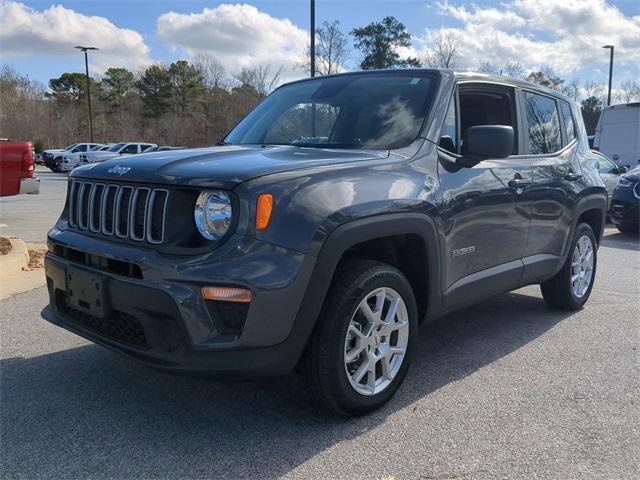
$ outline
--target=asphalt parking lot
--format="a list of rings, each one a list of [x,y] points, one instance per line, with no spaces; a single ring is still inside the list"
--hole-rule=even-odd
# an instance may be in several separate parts
[[[425,479],[558,478],[636,479],[640,477],[640,253],[639,240],[608,229],[600,251],[596,283],[588,306],[580,312],[557,312],[546,307],[537,287],[528,287],[496,298],[421,327],[418,354],[405,382],[394,399],[378,412],[359,419],[333,418],[313,408],[305,385],[294,376],[256,383],[229,384],[169,376],[138,365],[39,319],[39,313],[48,299],[44,287],[0,301],[1,344],[0,387],[1,478],[167,478],[286,478]],[[28,241],[44,241],[44,232],[55,220],[64,201],[65,176],[43,173],[42,195],[0,202],[0,234],[18,234]]]

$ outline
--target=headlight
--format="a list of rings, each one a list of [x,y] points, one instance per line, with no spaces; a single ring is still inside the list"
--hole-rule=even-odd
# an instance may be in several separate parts
[[[624,177],[621,177],[618,182],[618,186],[623,187],[628,187],[632,186],[633,182],[630,180]]]
[[[229,196],[223,192],[202,192],[198,197],[195,204],[194,215],[195,222],[199,232],[205,238],[209,240],[218,240],[223,237],[228,230],[231,224],[232,212],[231,202]]]

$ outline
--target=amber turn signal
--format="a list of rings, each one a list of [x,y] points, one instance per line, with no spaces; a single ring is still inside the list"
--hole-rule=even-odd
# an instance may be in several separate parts
[[[256,230],[264,230],[268,227],[272,211],[273,203],[273,198],[271,194],[260,194],[257,201],[256,216]]]
[[[241,303],[251,303],[251,291],[241,288],[227,287],[205,286],[207,287],[202,287],[202,295],[205,300],[212,300]]]

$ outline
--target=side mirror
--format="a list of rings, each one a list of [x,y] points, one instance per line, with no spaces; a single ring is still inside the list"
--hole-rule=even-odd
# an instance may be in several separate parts
[[[505,158],[512,154],[514,143],[514,132],[512,126],[496,125],[481,125],[467,128],[464,135],[463,144],[463,154],[464,162],[459,162],[464,166],[468,166],[463,163],[476,164],[483,160],[491,158]]]
[[[619,166],[617,170],[618,174],[623,174],[628,172],[628,170],[626,166]]]

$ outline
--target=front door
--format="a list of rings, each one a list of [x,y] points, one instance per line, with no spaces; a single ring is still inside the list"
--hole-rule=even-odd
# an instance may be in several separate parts
[[[520,143],[516,140],[512,156],[501,159],[487,159],[471,168],[460,168],[441,158],[450,154],[464,154],[464,133],[467,128],[478,125],[508,125],[513,127],[517,139],[519,134],[514,88],[484,84],[464,84],[459,87],[458,102],[454,99],[441,134],[439,150],[441,157],[439,164],[439,176],[444,195],[442,213],[445,236],[443,284],[446,294],[458,289],[471,299],[475,296],[472,292],[465,292],[469,287],[483,297],[479,290],[488,287],[498,290],[512,288],[519,280],[523,267],[521,259],[527,243],[529,228],[529,214],[528,193],[532,178],[532,173],[529,160],[520,154]]]

